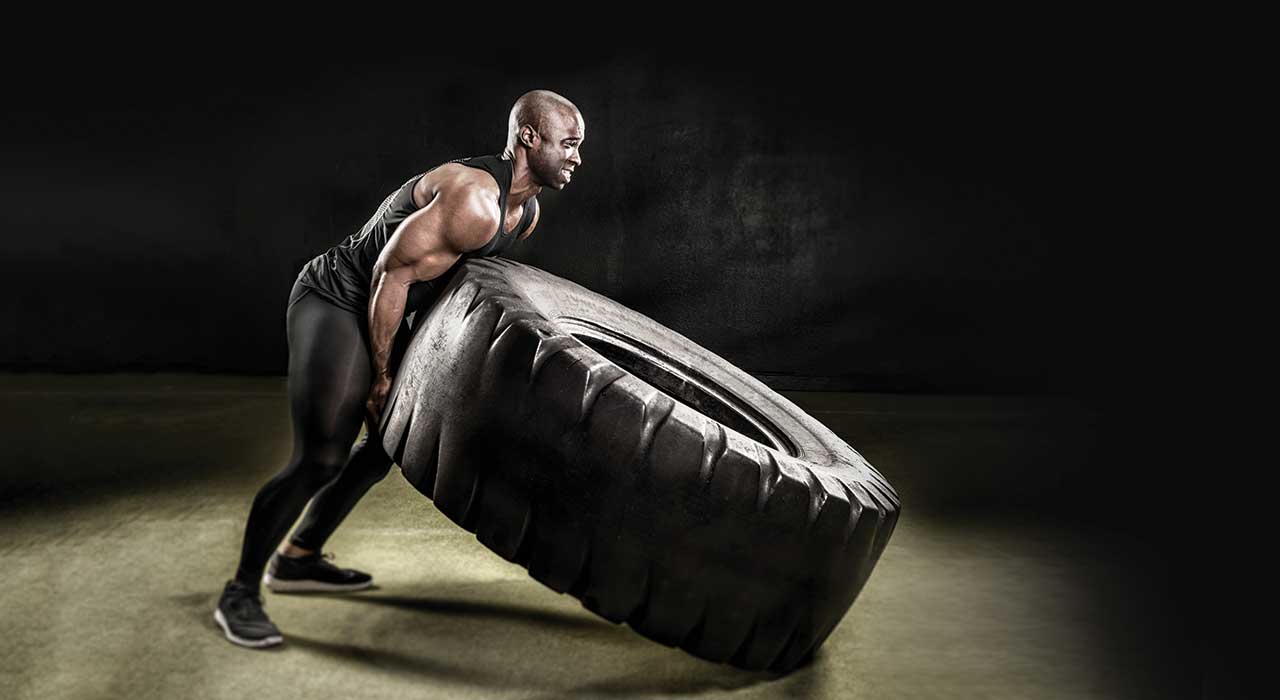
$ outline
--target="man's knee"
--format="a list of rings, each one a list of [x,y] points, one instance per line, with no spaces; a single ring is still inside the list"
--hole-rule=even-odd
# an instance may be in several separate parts
[[[327,446],[310,450],[304,455],[300,466],[300,470],[311,484],[317,487],[322,486],[336,478],[347,464],[348,460],[348,453],[340,447]]]
[[[368,481],[379,481],[389,473],[392,463],[392,459],[384,450],[379,439],[367,435],[358,443],[352,455],[351,462],[348,468],[357,469]]]
[[[376,482],[380,481],[388,475],[391,465],[391,460],[380,461],[369,465],[364,471],[366,479],[371,482]]]

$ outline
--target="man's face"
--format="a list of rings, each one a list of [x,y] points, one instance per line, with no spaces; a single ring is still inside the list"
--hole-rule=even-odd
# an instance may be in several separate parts
[[[571,180],[575,170],[582,162],[579,150],[585,136],[585,126],[580,115],[573,113],[556,112],[548,118],[536,147],[530,151],[529,167],[535,181],[540,185],[560,190]]]

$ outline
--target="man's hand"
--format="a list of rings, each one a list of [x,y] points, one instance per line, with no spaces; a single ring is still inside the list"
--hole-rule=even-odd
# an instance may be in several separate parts
[[[379,435],[378,430],[391,383],[391,378],[387,375],[379,375],[372,383],[366,405],[366,416],[368,432],[373,435]]]

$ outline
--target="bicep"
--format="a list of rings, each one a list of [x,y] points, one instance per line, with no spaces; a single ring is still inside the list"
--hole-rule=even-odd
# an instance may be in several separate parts
[[[427,205],[410,215],[398,226],[381,253],[376,268],[406,284],[435,278],[447,271],[463,253],[483,245],[491,217],[474,195],[467,193],[451,193],[441,192]]]

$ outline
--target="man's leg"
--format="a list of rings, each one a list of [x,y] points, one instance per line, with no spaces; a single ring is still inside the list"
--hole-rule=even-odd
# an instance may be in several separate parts
[[[255,648],[282,642],[282,636],[263,612],[259,600],[259,582],[269,557],[313,495],[336,476],[346,463],[347,453],[364,420],[365,405],[373,375],[357,315],[334,306],[314,294],[303,294],[296,285],[286,314],[289,343],[289,401],[293,422],[293,453],[285,467],[262,487],[252,502],[234,580],[227,583],[214,616],[230,641]]]
[[[368,433],[353,447],[346,465],[339,476],[316,494],[306,511],[302,522],[289,541],[302,554],[321,551],[328,539],[356,504],[371,487],[386,476],[392,464],[392,458],[386,454],[378,439],[372,439]],[[291,555],[297,550],[286,552]]]
[[[339,308],[295,284],[286,315],[289,350],[288,388],[293,426],[293,452],[288,464],[265,484],[254,498],[245,529],[240,561],[234,579],[226,584],[214,615],[229,641],[245,646],[263,647],[281,643],[283,637],[261,609],[259,586],[265,564],[310,498],[337,475],[344,465],[350,445],[359,432],[372,375],[357,315]]]
[[[382,447],[380,437],[367,433],[352,449],[346,464],[338,478],[320,490],[312,500],[294,534],[281,552],[290,556],[298,556],[322,551],[324,544],[369,489],[388,474],[393,461]],[[407,323],[402,323],[394,340],[388,364],[394,376],[412,335]]]

